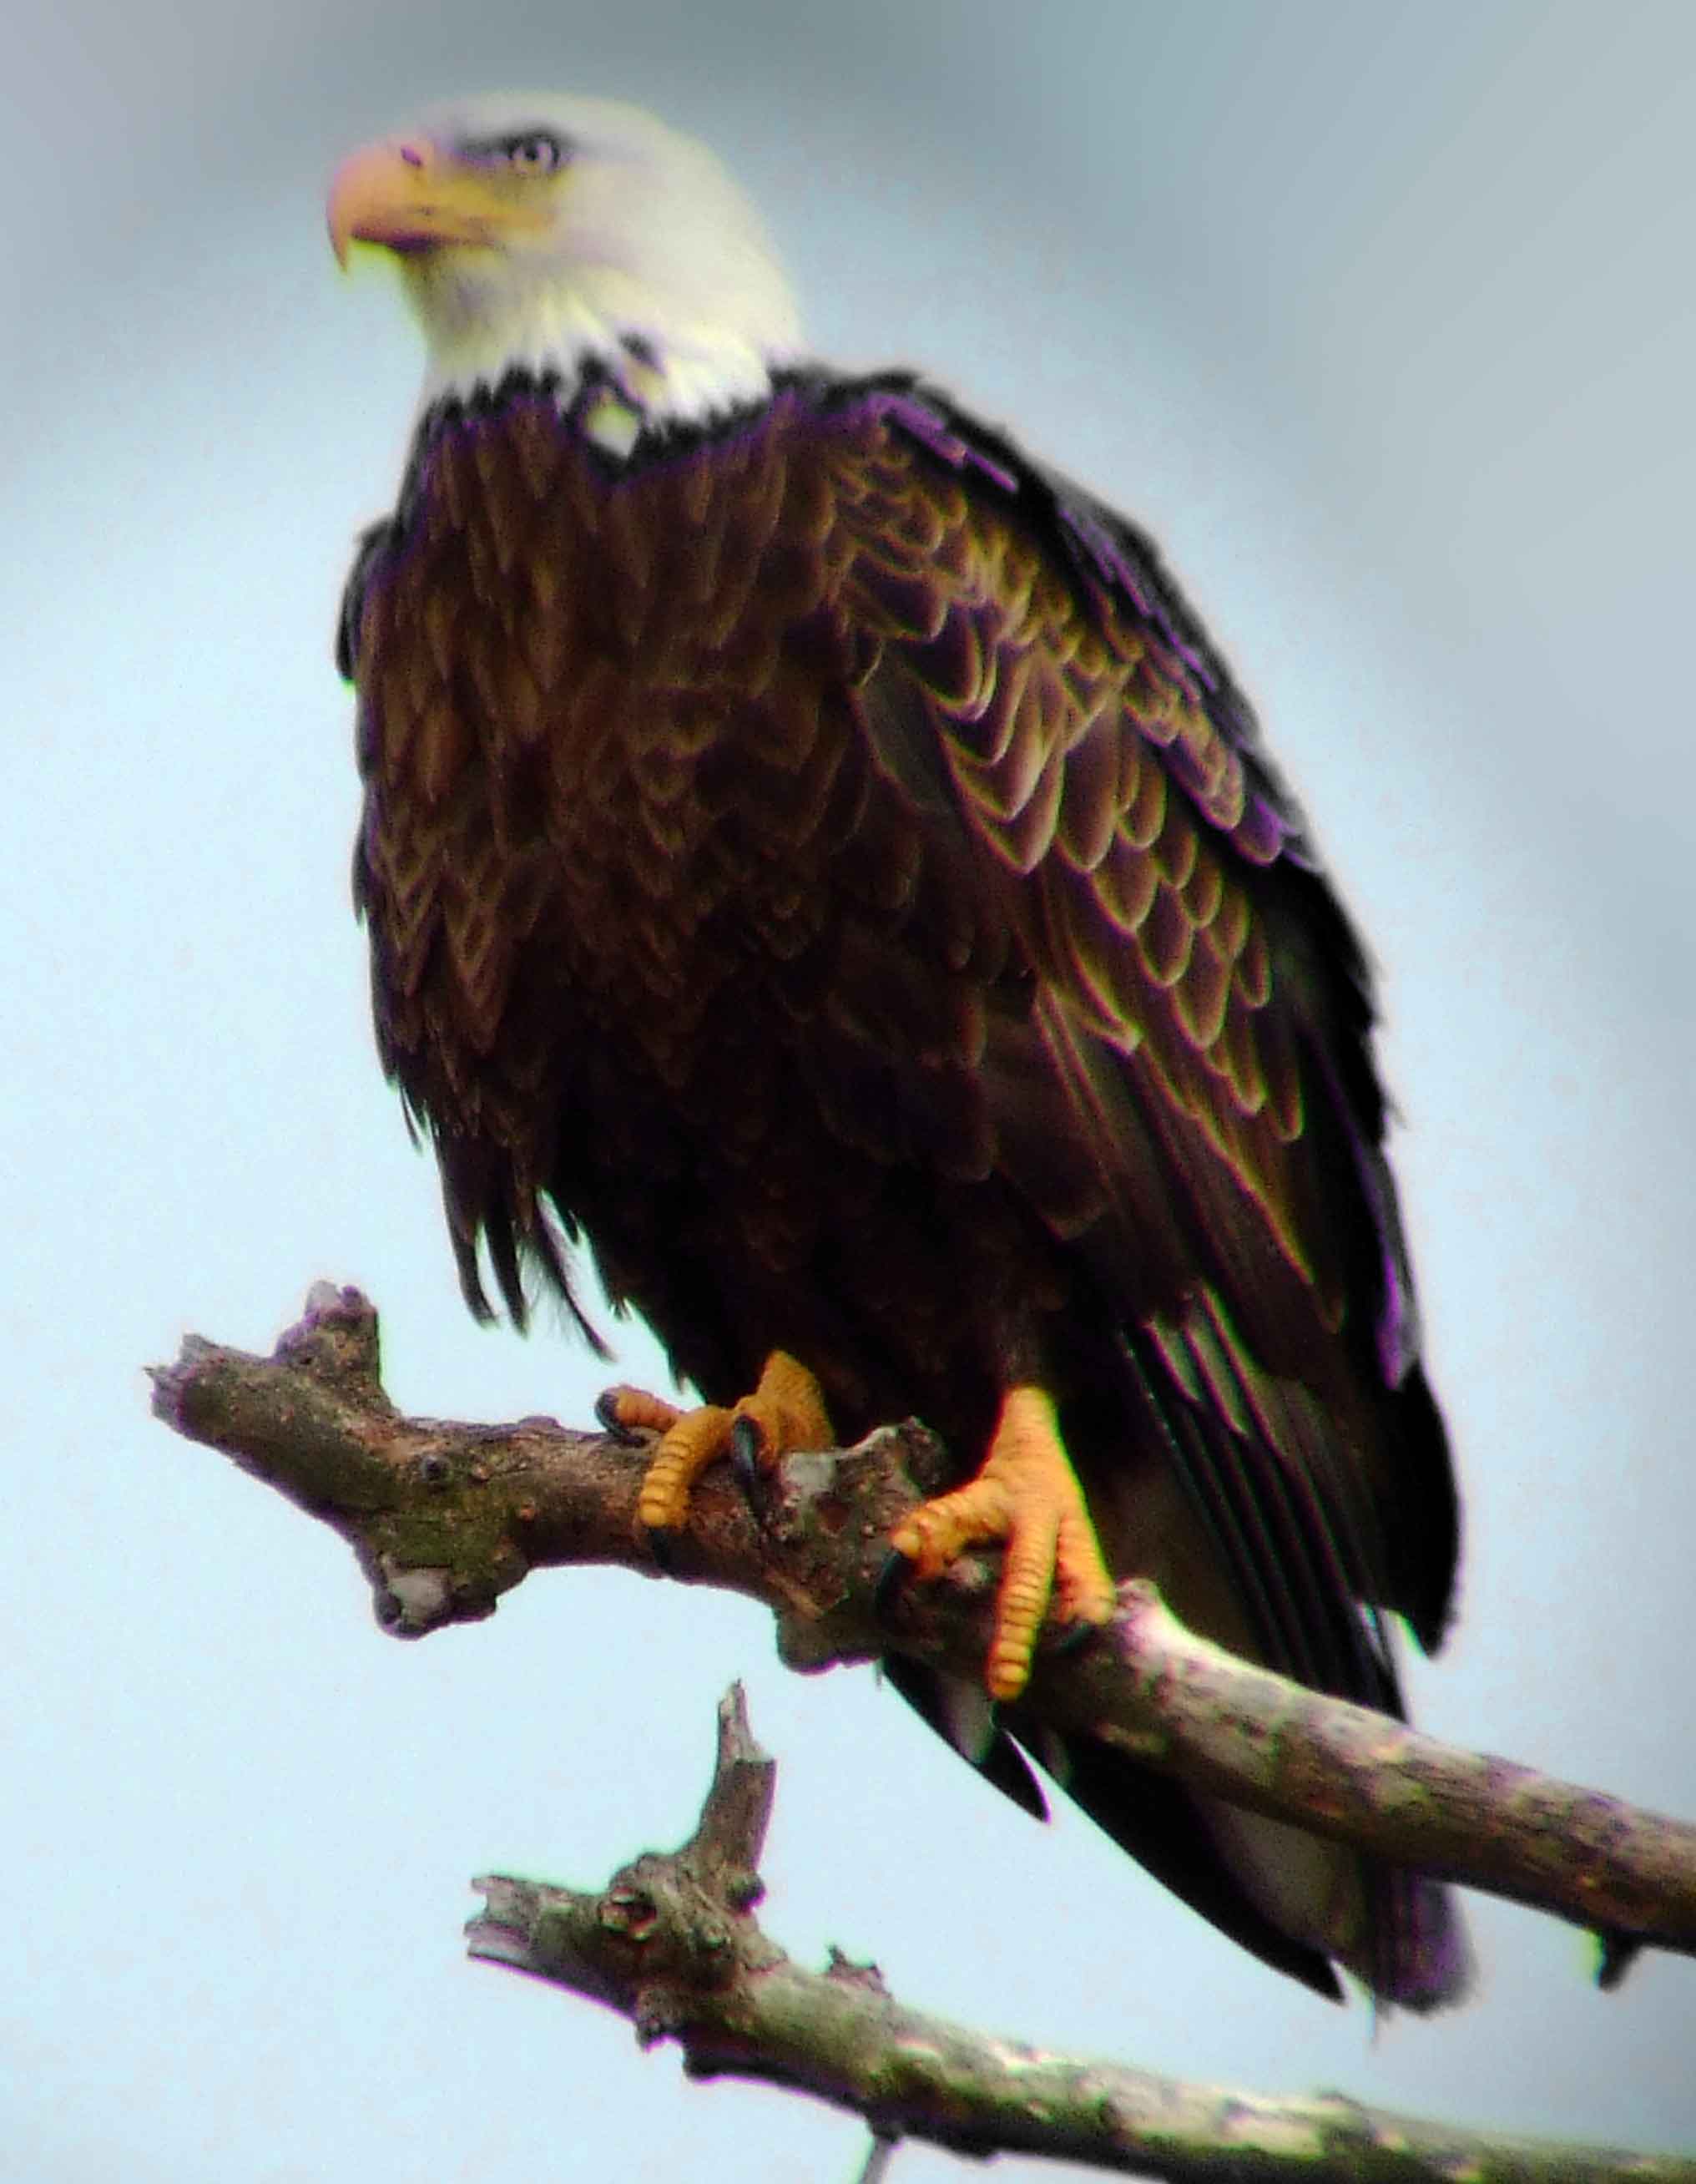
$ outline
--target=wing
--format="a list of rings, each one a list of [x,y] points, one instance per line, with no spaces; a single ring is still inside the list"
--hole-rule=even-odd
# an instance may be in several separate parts
[[[1413,1291],[1383,1144],[1385,1104],[1369,1051],[1372,1000],[1361,946],[1313,858],[1298,811],[1258,749],[1252,711],[1144,538],[931,396],[884,382],[841,437],[837,508],[854,548],[838,595],[868,641],[859,714],[880,766],[925,820],[923,859],[950,874],[945,889],[916,868],[907,884],[917,928],[930,899],[960,900],[962,880],[1007,923],[1029,981],[1022,1006],[989,1006],[956,1030],[987,1109],[975,1145],[1085,1257],[1122,1316],[1126,1399],[1152,1412],[1275,1663],[1323,1687],[1393,1704],[1389,1658],[1355,1602],[1400,1610],[1428,1646],[1441,1637],[1454,1574],[1456,1511],[1443,1429],[1419,1368]],[[907,1067],[907,1100],[915,1112],[934,1103],[935,1052],[926,1070]],[[947,959],[958,937],[915,929],[908,942]],[[870,1008],[857,1028],[879,1045]]]
[[[531,1178],[515,1178],[509,1149],[531,1127],[548,1028],[509,1006],[515,959],[532,938],[546,886],[544,858],[511,859],[491,817],[491,788],[470,760],[477,747],[458,680],[491,678],[487,652],[461,666],[462,636],[447,588],[417,614],[422,646],[387,641],[408,612],[394,604],[395,577],[420,526],[419,463],[414,456],[396,514],[360,534],[342,600],[334,642],[337,671],[352,684],[365,666],[357,714],[356,755],[367,792],[351,871],[355,911],[370,928],[373,1025],[384,1073],[399,1085],[409,1131],[431,1139],[441,1171],[446,1218],[465,1301],[479,1320],[493,1317],[480,1273],[480,1246],[486,1246],[502,1293],[520,1327],[527,1320],[522,1261],[531,1258],[598,1357],[612,1354],[576,1299],[566,1248],[579,1233],[568,1212],[542,1206]],[[524,661],[513,660],[488,716],[522,712]],[[528,777],[520,791],[536,800]]]
[[[1003,975],[985,1008],[947,1011],[921,980],[900,1039],[876,1039],[892,969],[872,979],[857,1029],[904,1078],[908,1115],[929,1114],[940,1061],[969,1069],[984,1106],[965,1141],[1085,1257],[1119,1321],[1123,1401],[1170,1465],[1236,1596],[1224,1601],[1170,1518],[1180,1610],[1312,1685],[1399,1713],[1393,1656],[1376,1611],[1401,1611],[1427,1647],[1440,1641],[1454,1587],[1459,1519],[1445,1434],[1420,1366],[1412,1283],[1384,1147],[1385,1103],[1369,1050],[1374,1006],[1363,950],[1315,860],[1298,810],[1258,749],[1253,712],[1144,537],[929,394],[890,383],[859,397],[876,426],[845,436],[840,521],[855,546],[839,595],[870,644],[860,685],[859,718],[880,767],[924,820],[925,854],[908,865],[909,945],[936,966],[968,961],[972,944],[927,905],[948,900],[956,929],[1002,918],[1026,989]],[[1094,1745],[1057,1741],[1015,1718],[1009,1725],[1102,1825],[1182,1896],[1271,1963],[1330,1991],[1325,1953],[1342,1954],[1382,1997],[1423,2008],[1454,1997],[1467,1979],[1465,1942],[1440,1888],[1371,1864],[1348,1869],[1293,1836],[1198,1805]],[[1087,1481],[1109,1557],[1118,1535],[1145,1568],[1149,1524],[1163,1522],[1148,1478]],[[1314,1908],[1346,1869],[1358,1874],[1351,1941],[1332,1927],[1318,1955]],[[1197,1826],[1214,1831],[1222,1858],[1196,1855]],[[966,1752],[986,1768],[1005,1755],[982,1741]]]

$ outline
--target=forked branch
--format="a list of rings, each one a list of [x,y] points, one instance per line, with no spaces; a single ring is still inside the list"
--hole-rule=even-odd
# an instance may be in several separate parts
[[[1617,1976],[1639,1945],[1696,1953],[1696,1829],[1492,1757],[1450,1747],[1375,1712],[1320,1695],[1247,1663],[1182,1628],[1146,1583],[1127,1583],[1112,1628],[1080,1650],[1041,1658],[1023,1708],[1031,1716],[1115,1742],[1155,1768],[1377,1855],[1540,1907],[1602,1935],[1604,1977]],[[376,1311],[359,1292],[320,1284],[269,1359],[188,1338],[176,1364],[155,1371],[154,1410],[179,1432],[220,1449],[347,1539],[372,1583],[379,1622],[404,1637],[492,1613],[500,1596],[539,1567],[614,1563],[653,1576],[656,1564],[634,1518],[646,1453],[610,1436],[569,1431],[547,1418],[487,1427],[403,1417],[381,1386]],[[914,1502],[945,1480],[944,1451],[919,1425],[880,1430],[856,1448],[788,1457],[756,1517],[724,1465],[703,1476],[669,1565],[675,1578],[742,1591],[771,1608],[784,1660],[806,1670],[897,1652],[975,1677],[985,1656],[993,1562],[967,1559],[937,1585],[907,1586],[892,1607],[877,1597],[890,1530]]]
[[[759,1859],[776,1768],[753,1741],[739,1685],[720,1704],[717,1764],[695,1835],[677,1852],[642,1854],[594,1894],[498,1875],[478,1880],[487,1907],[467,1927],[470,1955],[520,1970],[605,2004],[630,2017],[644,2044],[675,2038],[692,2076],[734,2075],[804,2091],[863,2118],[881,2142],[920,2137],[970,2154],[1020,2152],[1196,2184],[1449,2184],[1462,2175],[1482,2184],[1696,2184],[1696,2162],[1478,2134],[1365,2108],[1337,2095],[1275,2099],[1156,2076],[1119,2064],[1061,2055],[965,2028],[904,2007],[888,1991],[876,1969],[834,1955],[823,1973],[806,1971],[770,1941],[754,1917]]]
[[[774,1775],[734,1693],[721,1710],[720,1763],[696,1835],[676,1853],[640,1857],[597,1895],[501,1877],[481,1881],[487,1909],[470,1927],[472,1953],[567,1986],[629,2015],[644,2042],[676,2037],[693,2075],[736,2074],[804,2090],[865,2117],[881,2148],[905,2136],[980,2153],[1018,2149],[1180,2180],[1478,2179],[1478,2184],[1598,2184],[1628,2175],[1645,2184],[1696,2184],[1696,2162],[1493,2138],[1372,2112],[1342,2098],[1271,2099],[1162,2080],[1120,2065],[1054,2055],[923,2016],[894,2000],[875,1970],[837,1958],[823,1975],[804,1972],[766,1937],[752,1915]],[[1152,1766],[1376,1854],[1540,1906],[1600,1933],[1607,1981],[1644,1944],[1696,1954],[1696,1830],[1487,1756],[1464,1752],[1254,1668],[1183,1630],[1147,1584],[1126,1584],[1114,1625],[1083,1648],[1041,1658],[1021,1710],[1117,1743]],[[371,1581],[379,1622],[401,1637],[485,1616],[533,1568],[598,1562],[655,1573],[634,1515],[646,1451],[542,1418],[487,1427],[402,1416],[381,1388],[376,1311],[358,1291],[319,1285],[269,1358],[188,1338],[175,1364],[154,1370],[154,1411],[181,1434],[220,1450],[345,1538]],[[935,1438],[913,1423],[883,1429],[857,1447],[788,1457],[756,1517],[723,1465],[699,1482],[669,1574],[747,1593],[771,1608],[784,1659],[807,1670],[894,1652],[976,1676],[987,1641],[993,1563],[966,1560],[943,1580],[881,1604],[878,1585],[892,1526],[948,1470]]]

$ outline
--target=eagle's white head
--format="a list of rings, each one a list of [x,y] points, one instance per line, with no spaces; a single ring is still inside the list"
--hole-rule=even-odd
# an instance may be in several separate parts
[[[411,129],[353,153],[336,172],[329,202],[329,231],[340,259],[359,242],[394,253],[430,346],[425,401],[494,386],[514,368],[558,372],[570,383],[592,359],[609,368],[635,406],[653,418],[696,422],[765,393],[772,369],[797,357],[799,330],[793,298],[753,208],[709,150],[632,105],[583,97],[498,94],[435,111]]]

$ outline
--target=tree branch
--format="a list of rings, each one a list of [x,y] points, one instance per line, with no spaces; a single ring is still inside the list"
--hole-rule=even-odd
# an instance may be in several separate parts
[[[756,1869],[774,1787],[775,1765],[752,1741],[740,1685],[720,1704],[718,1760],[695,1836],[676,1852],[640,1856],[597,1895],[498,1875],[477,1880],[487,1906],[467,1926],[470,1954],[534,1975],[629,2016],[644,2045],[676,2038],[692,2076],[736,2075],[802,2091],[864,2117],[881,2145],[914,2137],[971,2154],[1020,2151],[1193,2184],[1449,2184],[1463,2174],[1478,2184],[1696,2184],[1696,2161],[1492,2137],[1369,2109],[1337,2096],[1271,2099],[1158,2077],[1120,2064],[1064,2056],[976,2032],[904,2007],[889,1993],[875,1966],[853,1964],[836,1953],[824,1974],[805,1971],[769,1940],[751,1913],[761,1892]]]
[[[1045,1655],[1011,1719],[1087,1731],[1199,1786],[1371,1852],[1553,1911],[1604,1936],[1604,1981],[1617,1977],[1640,1944],[1696,1953],[1696,1829],[1502,1760],[1450,1747],[1370,1710],[1323,1696],[1245,1663],[1182,1629],[1145,1582],[1125,1584],[1112,1629],[1077,1651]],[[339,1532],[372,1583],[379,1622],[407,1637],[492,1613],[499,1596],[538,1567],[599,1563],[654,1574],[653,1554],[634,1522],[646,1452],[611,1436],[571,1432],[543,1418],[494,1428],[402,1417],[381,1390],[375,1309],[357,1291],[319,1285],[269,1360],[189,1338],[176,1364],[154,1371],[154,1412],[181,1434],[214,1446]],[[687,1528],[669,1557],[671,1576],[742,1592],[771,1608],[784,1660],[808,1671],[894,1652],[976,1678],[987,1648],[994,1558],[967,1558],[936,1585],[908,1585],[891,1604],[877,1597],[890,1530],[915,1501],[947,1481],[945,1452],[924,1429],[912,1423],[876,1432],[858,1447],[787,1458],[755,1518],[726,1465],[713,1467],[695,1488]]]

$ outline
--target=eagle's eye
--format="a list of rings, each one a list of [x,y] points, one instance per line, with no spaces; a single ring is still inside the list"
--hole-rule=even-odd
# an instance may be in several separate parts
[[[514,171],[528,175],[546,175],[554,172],[565,162],[566,148],[563,140],[550,132],[533,130],[505,140],[501,148],[502,157]]]

